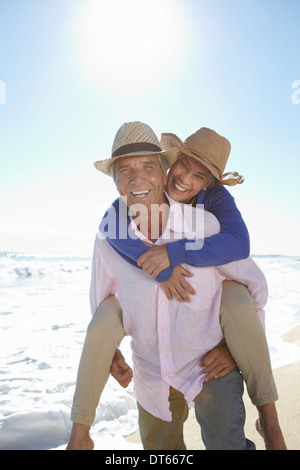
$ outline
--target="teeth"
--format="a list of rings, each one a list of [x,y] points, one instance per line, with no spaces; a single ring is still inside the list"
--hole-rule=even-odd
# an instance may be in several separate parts
[[[150,193],[149,192],[149,190],[143,190],[141,191],[132,191],[132,194],[135,196],[140,196],[146,194]]]
[[[188,190],[186,189],[185,189],[180,186],[175,182],[174,181],[174,185],[177,190],[181,192],[185,192]]]

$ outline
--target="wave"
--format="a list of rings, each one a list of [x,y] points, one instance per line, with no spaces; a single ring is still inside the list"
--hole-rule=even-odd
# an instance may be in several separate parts
[[[20,411],[9,414],[0,419],[0,450],[38,450],[55,449],[61,446],[65,447],[68,441],[72,424],[70,417],[70,407],[66,404],[62,403],[50,406],[45,403],[45,409],[39,409],[21,412]],[[133,433],[137,428],[137,410],[136,403],[133,397],[127,393],[122,394],[110,389],[109,399],[103,400],[100,407],[98,408],[92,431],[97,437],[97,439],[105,439],[120,435],[124,436]]]
[[[33,261],[40,260],[48,260],[46,261],[55,260],[62,260],[60,259],[71,261],[89,261],[92,259],[89,257],[85,257],[77,255],[49,254],[41,254],[28,252],[0,251],[0,259],[3,258],[22,261],[23,260]]]
[[[45,255],[30,253],[6,252],[0,252],[0,280],[8,280],[13,278],[29,280],[31,278],[41,278],[47,275],[68,274],[89,270],[91,266],[91,259],[85,257],[66,255]]]
[[[296,261],[300,261],[300,256],[298,255],[291,255],[273,254],[251,254],[251,257],[255,259],[255,258],[272,259],[292,260]]]
[[[15,413],[3,420],[0,433],[1,439],[0,450],[43,450],[62,445],[67,442],[70,429],[70,423],[68,410],[64,409],[65,410],[33,411]]]

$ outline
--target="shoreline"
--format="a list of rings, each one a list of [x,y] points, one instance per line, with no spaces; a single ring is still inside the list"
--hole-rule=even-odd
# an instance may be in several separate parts
[[[288,450],[300,450],[300,360],[283,366],[273,370],[276,384],[278,389],[279,399],[276,403],[279,419]],[[251,402],[245,388],[244,399],[246,414],[245,432],[246,437],[254,442],[256,446],[256,450],[265,450],[264,442],[262,438],[255,429],[255,423],[257,416],[257,412],[256,408]],[[187,420],[184,426],[184,430],[185,442],[188,450],[205,450],[204,446],[201,439],[199,426],[195,417],[194,410],[191,409]],[[300,347],[300,324],[281,336],[285,342],[293,343]],[[127,442],[141,444],[139,429],[134,433],[124,437]]]

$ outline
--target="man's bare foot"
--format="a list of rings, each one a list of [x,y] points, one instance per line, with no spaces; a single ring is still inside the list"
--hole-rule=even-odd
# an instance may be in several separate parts
[[[70,439],[68,444],[66,448],[66,450],[93,450],[94,446],[94,443],[89,434],[90,426],[85,425],[78,423],[73,423]]]
[[[275,406],[275,404],[269,404],[257,407],[259,412],[259,416],[256,421],[256,428],[259,433],[263,438],[265,443],[266,450],[287,450],[287,449],[281,429],[279,423]]]

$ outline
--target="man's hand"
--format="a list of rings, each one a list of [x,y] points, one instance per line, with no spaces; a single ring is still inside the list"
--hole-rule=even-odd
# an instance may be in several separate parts
[[[161,271],[169,267],[170,266],[170,262],[168,254],[167,247],[164,245],[157,246],[151,245],[151,248],[150,248],[138,258],[137,264],[146,272],[154,278],[155,278],[159,275]]]
[[[175,267],[173,273],[171,277],[168,281],[161,283],[161,285],[164,289],[168,300],[172,300],[174,298],[180,302],[190,302],[190,298],[188,294],[195,295],[196,293],[190,284],[186,281],[185,277],[193,277],[193,274],[185,268],[180,265]]]
[[[132,380],[133,374],[131,367],[126,363],[124,357],[120,351],[116,349],[116,352],[112,362],[111,368],[110,370],[111,374],[118,382],[123,388],[126,388]]]
[[[207,374],[206,379],[205,377],[205,382],[207,382],[214,378],[216,379],[224,377],[236,367],[236,364],[232,357],[226,344],[221,345],[216,347],[210,351],[203,357],[200,365],[205,369],[201,372]]]

